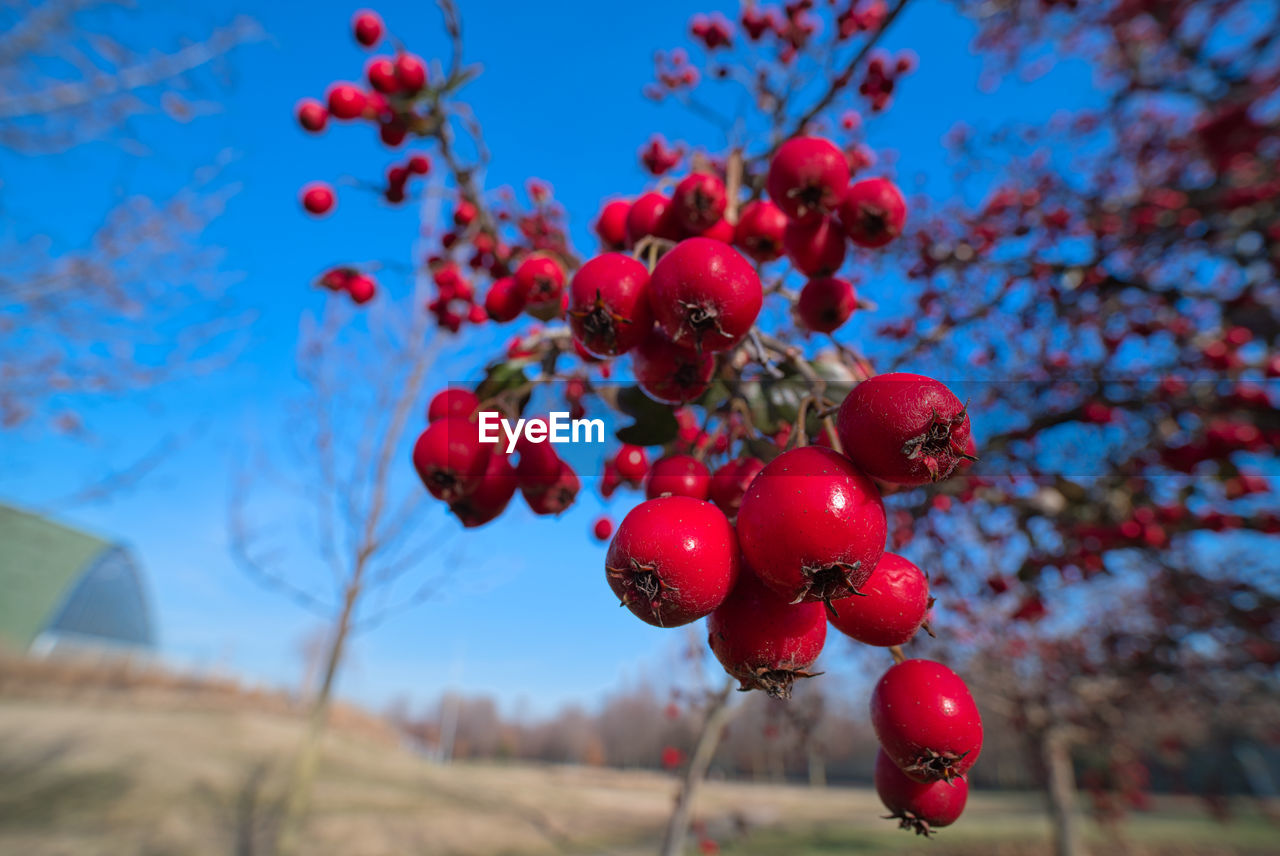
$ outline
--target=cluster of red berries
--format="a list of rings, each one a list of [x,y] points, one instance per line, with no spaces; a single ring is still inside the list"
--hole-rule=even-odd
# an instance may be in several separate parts
[[[489,318],[485,308],[476,302],[476,293],[473,283],[465,277],[454,261],[434,258],[431,262],[432,280],[437,290],[435,297],[427,304],[427,309],[435,318],[439,326],[454,333],[458,332],[464,323],[484,324]]]
[[[348,267],[335,267],[327,271],[318,279],[317,285],[335,292],[346,292],[356,304],[364,304],[372,300],[377,292],[377,285],[373,277],[354,268]]]
[[[429,173],[431,164],[427,155],[415,154],[408,157],[404,163],[393,165],[387,169],[386,186],[383,191],[384,198],[391,204],[399,204],[405,200],[408,181],[413,175],[424,176]]]

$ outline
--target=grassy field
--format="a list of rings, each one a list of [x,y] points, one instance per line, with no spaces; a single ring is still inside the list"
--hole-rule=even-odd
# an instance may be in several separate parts
[[[276,713],[148,707],[105,696],[96,700],[0,700],[0,854],[35,856],[250,856],[261,853],[275,816],[277,780],[299,733],[296,721]],[[496,856],[500,854],[590,854],[633,856],[652,853],[673,792],[674,780],[662,774],[577,768],[478,764],[432,765],[384,738],[343,732],[330,739],[304,852],[340,856]],[[931,841],[919,839],[878,818],[882,808],[870,790],[711,783],[700,800],[700,816],[728,856],[919,853],[998,856],[1047,853],[1047,829],[1036,797],[976,793],[962,822]],[[1098,841],[1098,852],[1150,856],[1280,853],[1275,829],[1254,815],[1224,826],[1210,822],[1197,802],[1167,801],[1125,826],[1127,845]]]

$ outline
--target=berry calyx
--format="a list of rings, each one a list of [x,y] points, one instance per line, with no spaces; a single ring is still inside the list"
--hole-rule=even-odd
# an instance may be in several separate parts
[[[884,178],[872,178],[856,182],[848,188],[839,206],[839,219],[850,240],[863,247],[873,248],[885,246],[902,233],[907,215],[906,203],[900,191],[894,183]]]
[[[825,217],[807,221],[790,221],[784,233],[784,248],[787,256],[798,270],[810,277],[827,276],[837,271],[843,263],[846,255],[847,243],[845,236],[833,218]]]
[[[450,388],[441,391],[434,396],[429,403],[427,416],[429,424],[446,417],[469,417],[480,404],[478,397],[472,391],[462,388]]]
[[[715,356],[709,352],[697,353],[674,343],[659,331],[655,329],[632,350],[633,369],[638,386],[653,400],[666,404],[682,404],[695,400],[707,390],[715,370]]]
[[[656,321],[666,334],[677,344],[700,351],[719,351],[733,346],[746,335],[762,308],[763,292],[759,278],[749,262],[728,244],[708,238],[692,238],[681,242],[661,259],[654,268],[650,283],[650,297]]]
[[[336,83],[329,90],[327,94],[327,101],[329,112],[334,118],[341,120],[350,120],[360,117],[364,112],[367,105],[367,96],[359,87],[350,83]]]
[[[570,286],[568,317],[575,338],[591,355],[602,358],[616,356],[630,350],[648,335],[653,323],[648,294],[649,274],[644,264],[623,253],[608,253],[589,260],[574,275]]]
[[[359,44],[365,47],[373,47],[380,39],[384,30],[383,21],[377,13],[369,10],[360,10],[353,17],[352,24],[354,37]]]
[[[318,133],[324,130],[327,124],[328,112],[320,102],[314,99],[306,98],[299,102],[296,109],[296,116],[301,127],[305,130],[312,133]]]
[[[832,601],[837,613],[829,618],[832,626],[854,639],[868,645],[887,647],[905,644],[915,635],[925,621],[931,601],[925,576],[918,566],[897,554],[885,552],[867,582],[861,587],[861,595]]]
[[[844,153],[829,140],[815,137],[797,137],[789,140],[781,145],[771,161],[765,185],[771,200],[794,220],[812,220],[834,210],[840,202],[849,182],[850,174],[848,163]]]
[[[733,243],[758,263],[763,264],[781,258],[784,250],[783,242],[788,219],[785,213],[774,203],[764,200],[752,202],[745,206],[734,229]]]
[[[784,452],[764,467],[747,489],[737,516],[744,558],[764,582],[795,603],[819,601],[834,612],[833,600],[858,594],[882,556],[888,527],[882,500],[873,482],[842,455],[826,448],[809,445]]]
[[[843,325],[852,315],[858,306],[855,288],[846,280],[833,277],[819,277],[808,281],[802,289],[796,307],[797,318],[805,328],[817,333],[831,333]]]
[[[313,182],[304,187],[301,194],[301,202],[306,211],[317,216],[325,215],[331,211],[336,201],[336,196],[331,186],[322,182]]]
[[[719,177],[703,173],[694,173],[681,180],[672,194],[672,212],[679,225],[689,233],[696,234],[713,227],[720,221],[727,207],[726,187]]]
[[[730,594],[708,619],[708,644],[726,671],[740,682],[740,691],[759,689],[776,698],[789,698],[795,680],[815,675],[809,669],[820,654],[825,642],[827,627],[822,605],[814,603],[793,604],[757,579],[749,567],[744,567],[737,583]]]
[[[493,445],[480,443],[477,425],[465,418],[455,416],[440,419],[430,424],[417,439],[413,452],[413,463],[424,485],[434,497],[452,503],[470,494],[476,487],[487,469]]]
[[[728,461],[716,470],[711,477],[709,497],[731,520],[737,517],[745,493],[753,480],[765,466],[764,462],[754,457],[743,457]]]
[[[647,500],[625,515],[609,548],[605,563],[608,583],[623,605],[645,622],[660,627],[682,626],[707,615],[722,604],[740,575],[738,547],[734,529],[718,508],[707,502],[680,495]]]
[[[920,782],[951,781],[964,775],[979,757],[983,736],[981,717],[966,685],[952,670],[931,660],[913,659],[892,666],[879,680],[871,696],[870,709],[873,728],[886,754],[909,777]]]
[[[883,750],[879,749],[874,770],[874,783],[878,796],[891,814],[887,818],[899,820],[899,828],[913,830],[918,834],[928,837],[934,829],[948,826],[957,820],[964,810],[968,793],[968,782],[962,778],[947,782],[919,783],[906,776]]]
[[[711,475],[707,466],[701,461],[689,455],[670,455],[659,459],[651,467],[645,485],[646,497],[650,499],[665,495],[686,496],[701,500],[707,499],[710,487]]]

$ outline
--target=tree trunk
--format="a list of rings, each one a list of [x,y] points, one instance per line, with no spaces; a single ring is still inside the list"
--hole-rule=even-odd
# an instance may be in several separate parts
[[[808,774],[810,786],[817,788],[825,787],[827,783],[824,757],[818,747],[811,745],[807,749],[808,759]]]
[[[735,683],[731,680],[726,683],[724,688],[712,701],[703,724],[694,752],[687,767],[664,835],[660,856],[683,856],[696,793],[707,772],[725,727],[736,709],[730,703]]]
[[[1087,850],[1083,841],[1078,816],[1075,809],[1076,786],[1068,736],[1063,729],[1051,726],[1044,731],[1041,738],[1041,751],[1046,779],[1046,792],[1052,829],[1055,856],[1087,856]]]

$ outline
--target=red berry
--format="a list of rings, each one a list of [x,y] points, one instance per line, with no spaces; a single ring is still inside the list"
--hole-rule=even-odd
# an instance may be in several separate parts
[[[525,311],[541,320],[549,320],[559,313],[561,306],[561,297],[564,286],[564,273],[558,262],[545,255],[537,254],[527,258],[520,263],[514,274],[515,285],[525,301]]]
[[[619,450],[613,461],[614,466],[618,475],[621,479],[638,485],[645,477],[649,469],[649,464],[646,451],[643,447],[628,444],[624,444]]]
[[[517,468],[521,488],[536,493],[550,488],[561,476],[561,460],[552,445],[547,442],[533,442],[522,433],[517,440],[516,449],[519,454],[519,461]]]
[[[848,237],[855,243],[864,247],[880,247],[886,245],[903,232],[907,213],[905,200],[896,185],[884,178],[872,178],[857,182],[848,188],[839,206],[839,219]]]
[[[408,133],[407,125],[399,119],[392,119],[388,121],[384,121],[379,124],[379,133],[381,141],[389,147],[393,148],[397,147],[403,143]]]
[[[307,212],[317,216],[327,214],[334,206],[336,198],[332,187],[325,183],[315,182],[304,186],[301,196],[303,206]]]
[[[413,452],[414,466],[427,489],[434,497],[449,502],[455,502],[472,492],[486,471],[490,455],[495,447],[480,442],[477,424],[460,417],[448,417],[431,423],[417,439]]]
[[[877,754],[874,771],[874,780],[877,793],[893,819],[898,819],[900,828],[915,830],[917,834],[928,836],[932,829],[948,826],[960,817],[967,801],[968,783],[963,779],[944,782],[919,783],[906,776],[894,763],[884,750],[880,749]]]
[[[756,578],[747,564],[730,596],[708,618],[708,645],[729,674],[740,681],[742,690],[759,689],[776,698],[789,698],[795,679],[812,676],[807,670],[821,653],[826,637],[827,627],[822,605],[815,603],[793,604]]]
[[[783,241],[788,219],[785,213],[776,205],[768,201],[761,200],[749,203],[743,210],[735,228],[733,243],[760,264],[775,260],[783,255]]]
[[[734,226],[724,219],[723,218],[710,227],[693,236],[712,239],[727,244],[732,244],[734,237]]]
[[[405,93],[412,94],[417,92],[425,87],[427,79],[426,65],[421,58],[411,53],[399,53],[395,61],[395,74],[401,88]]]
[[[429,173],[431,161],[426,155],[417,154],[410,157],[407,163],[407,167],[409,172],[420,175],[425,175]]]
[[[399,88],[399,83],[396,77],[394,61],[389,57],[381,56],[371,58],[365,65],[366,76],[371,86],[377,91],[384,94],[395,93]]]
[[[518,317],[525,307],[525,300],[513,277],[504,277],[493,281],[485,297],[485,309],[491,319],[500,323],[508,322]]]
[[[863,471],[877,479],[894,484],[917,485],[948,478],[967,455],[966,449],[970,438],[970,423],[965,407],[948,388],[936,380],[909,373],[891,373],[873,377],[857,385],[842,404],[837,419],[838,432],[846,453]]]
[[[346,288],[353,301],[358,305],[366,304],[373,299],[376,294],[377,288],[375,281],[370,277],[362,274],[353,275],[348,281]]]
[[[822,277],[809,280],[801,290],[795,311],[800,321],[808,330],[821,333],[832,333],[851,317],[857,306],[857,296],[854,288],[847,280],[831,277]]]
[[[766,182],[768,193],[773,202],[793,219],[806,220],[815,219],[835,209],[840,202],[850,179],[849,167],[843,152],[827,139],[813,137],[801,137],[788,140],[779,147],[770,165]]]
[[[568,508],[574,501],[580,488],[580,481],[570,465],[560,460],[558,473],[551,483],[543,487],[528,487],[522,477],[520,481],[522,494],[531,510],[540,515],[558,515]],[[523,453],[521,463],[525,462]]]
[[[790,221],[784,234],[784,246],[786,254],[796,268],[807,276],[813,277],[833,274],[843,263],[846,254],[847,244],[846,237],[832,218],[822,218],[810,222]]]
[[[920,782],[949,781],[965,774],[977,759],[981,749],[983,733],[980,715],[967,686],[953,671],[938,662],[913,658],[893,666],[881,677],[874,690],[870,704],[872,726],[887,755],[908,776]]]
[[[648,335],[653,323],[648,294],[649,274],[646,265],[623,253],[607,253],[589,260],[573,275],[569,295],[569,322],[575,338],[590,354],[603,358],[619,355],[631,349]]]
[[[667,404],[682,404],[695,400],[707,390],[715,370],[714,354],[706,351],[700,354],[675,344],[659,331],[654,330],[632,350],[633,369],[639,387],[653,400]]]
[[[349,83],[338,83],[329,88],[327,95],[327,101],[330,114],[336,119],[347,120],[358,118],[363,114],[367,105],[367,98],[365,93],[356,85]]]
[[[367,10],[360,10],[353,18],[353,30],[356,41],[363,46],[372,47],[380,40],[384,29],[382,20],[377,13]]]
[[[712,475],[710,484],[709,497],[730,519],[736,518],[744,495],[753,480],[765,466],[764,462],[755,457],[744,457],[728,461],[715,471]]]
[[[625,248],[627,244],[627,219],[632,204],[623,200],[616,200],[608,203],[602,208],[595,225],[595,230],[605,248],[611,250],[620,250]]]
[[[436,394],[429,403],[427,418],[429,423],[448,417],[470,417],[479,405],[479,399],[472,391],[462,388],[448,388]]]
[[[673,216],[669,214],[670,202],[669,198],[659,193],[646,193],[641,196],[631,205],[627,215],[627,234],[629,243],[634,246],[643,238],[649,236],[674,240],[679,237]]]
[[[703,173],[694,173],[681,180],[672,194],[672,211],[677,223],[689,233],[697,234],[714,226],[720,221],[727,207],[726,187],[719,177]]]
[[[471,492],[451,504],[450,509],[466,528],[474,528],[494,520],[505,510],[514,494],[518,483],[516,473],[505,453],[495,449],[490,456],[485,472]]]
[[[296,113],[299,124],[304,130],[314,133],[318,133],[324,130],[327,124],[328,112],[322,104],[314,99],[306,98],[299,102],[296,109]]]
[[[876,566],[870,578],[861,588],[862,597],[852,596],[833,601],[837,614],[830,617],[831,625],[856,640],[869,645],[887,647],[905,644],[912,638],[925,620],[930,603],[927,581],[922,571],[907,559],[887,551]]]
[[[666,494],[690,497],[701,500],[707,499],[710,486],[711,473],[704,463],[689,455],[671,455],[665,456],[654,463],[649,472],[645,487],[647,498],[652,499]]]
[[[736,582],[739,574],[738,546],[733,527],[713,504],[688,497],[674,496],[648,500],[635,507],[621,522],[605,560],[609,585],[625,606],[643,621],[661,627],[682,626],[707,615],[720,606]]]
[[[791,600],[826,602],[857,592],[871,575],[884,550],[887,528],[884,506],[875,485],[843,456],[827,448],[810,446],[789,450],[768,463],[751,484],[742,501],[738,516],[744,558],[764,582]]]
[[[601,541],[607,541],[611,536],[613,529],[613,524],[609,517],[602,516],[595,521],[593,528],[593,533],[596,538]]]
[[[650,298],[657,323],[675,343],[701,351],[717,351],[732,347],[746,335],[761,310],[763,295],[760,280],[750,263],[728,244],[705,238],[691,238],[681,242],[661,259],[654,268],[650,283]]]

